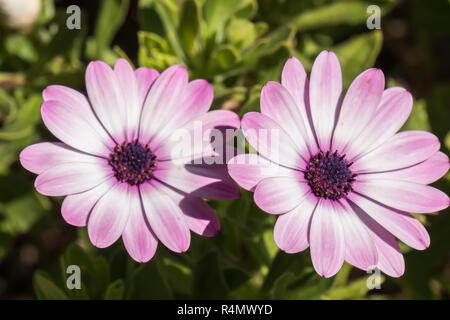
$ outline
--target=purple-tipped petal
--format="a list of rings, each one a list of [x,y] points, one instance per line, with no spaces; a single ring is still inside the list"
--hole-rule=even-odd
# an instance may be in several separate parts
[[[447,208],[450,202],[448,196],[443,192],[433,187],[406,181],[377,179],[374,175],[363,175],[365,180],[359,179],[353,184],[353,188],[358,192],[383,204],[389,206],[398,210],[415,213],[430,213],[439,211]]]
[[[384,90],[381,101],[372,118],[352,143],[347,146],[344,151],[348,156],[350,160],[365,152],[372,150],[381,145],[394,135],[403,125],[408,118],[411,112],[413,101],[411,94],[406,89],[395,87]]]
[[[157,179],[179,190],[197,197],[203,197],[209,199],[220,200],[235,199],[240,196],[240,190],[229,176],[225,165],[217,164],[203,164],[177,163],[170,161],[163,161],[158,163],[158,166],[153,175]]]
[[[186,68],[180,65],[176,65],[166,69],[153,83],[147,95],[143,108],[140,121],[140,128],[139,139],[144,143],[148,142],[154,138],[158,133],[170,120],[174,115],[179,112],[178,108],[182,99],[182,95],[188,83],[188,74]]]
[[[303,108],[298,108],[301,109],[302,115],[304,119],[307,119],[306,114],[305,102],[304,100],[305,94],[305,90],[308,84],[308,80],[306,72],[303,66],[299,60],[294,57],[290,57],[286,62],[283,68],[281,78],[281,84],[287,89],[297,105]]]
[[[205,80],[199,79],[188,83],[180,99],[176,112],[173,112],[164,126],[152,139],[152,143],[156,145],[172,134],[174,130],[181,128],[186,124],[192,121],[196,121],[207,113],[212,103],[214,94],[212,85]]]
[[[348,198],[387,230],[407,245],[418,250],[424,250],[430,245],[430,239],[428,233],[422,224],[416,219],[407,213],[399,211],[375,202],[365,197],[361,196],[356,193],[350,193]]]
[[[99,158],[79,151],[70,147],[65,144],[56,142],[44,142],[34,144],[27,147],[20,153],[19,159],[23,167],[34,173],[39,174],[48,169],[63,163],[74,162],[99,163]]]
[[[138,91],[138,97],[139,101],[140,111],[142,111],[143,106],[148,93],[151,87],[154,82],[159,76],[159,72],[155,69],[144,67],[140,67],[134,71],[137,83]]]
[[[60,100],[47,100],[42,103],[41,110],[42,119],[48,129],[59,139],[68,145],[76,149],[95,155],[104,157],[108,155],[114,143],[96,119],[89,106],[85,100],[85,104],[81,103],[81,97],[79,105],[72,105]]]
[[[344,207],[343,213],[340,216],[340,220],[344,231],[345,245],[345,260],[349,263],[363,270],[371,270],[377,265],[378,261],[377,249],[365,225],[350,206],[347,201],[343,199],[341,202]]]
[[[211,237],[216,235],[220,230],[220,223],[218,217],[209,205],[199,197],[195,197],[169,187],[163,189],[181,209],[184,215],[184,219],[187,226],[190,230],[202,236]]]
[[[213,110],[191,121],[182,128],[176,130],[164,140],[155,144],[152,141],[151,146],[159,160],[183,159],[187,161],[204,156],[207,157],[221,152],[219,150],[215,152],[213,147],[218,147],[223,148],[226,138],[232,138],[235,132],[240,126],[239,116],[234,112],[227,110]]]
[[[317,57],[314,63],[311,71],[309,93],[312,119],[316,135],[321,149],[325,151],[330,149],[331,139],[335,121],[338,104],[342,89],[342,76],[340,64],[338,59],[334,53],[329,51],[322,51]]]
[[[138,188],[133,188],[131,191],[131,199],[129,213],[129,217],[125,228],[122,234],[122,238],[127,251],[134,260],[142,263],[150,260],[154,255],[157,249],[158,241],[151,228],[148,222],[141,204]]]
[[[438,180],[442,177],[448,172],[449,166],[449,161],[448,156],[441,152],[436,152],[433,156],[422,162],[412,166],[402,169],[382,172],[378,173],[374,173],[374,177],[378,179],[397,180],[402,180],[422,184],[429,184],[434,182]]]
[[[304,154],[308,154],[308,145],[312,142],[307,140],[308,138],[307,130],[310,130],[305,125],[305,121],[303,118],[297,105],[294,101],[288,90],[278,83],[274,82],[268,82],[262,89],[260,98],[261,112],[275,121],[278,125],[283,127],[292,140],[302,152]]]
[[[103,182],[108,178],[112,176],[112,170],[109,169],[106,163],[87,163],[77,162],[63,163],[48,169],[41,173],[35,180],[35,188],[40,193],[49,196],[62,196],[82,192],[90,189],[98,185]]]
[[[372,119],[376,109],[381,99],[385,85],[384,76],[381,70],[377,69],[368,69],[355,78],[348,90],[343,100],[335,130],[333,136],[333,150],[343,151],[348,144],[352,144],[363,130],[367,127],[367,125]]]
[[[153,231],[159,240],[169,249],[176,252],[184,252],[190,247],[190,231],[186,224],[182,211],[169,196],[164,191],[165,187],[156,181],[151,181],[151,183],[141,185],[140,188],[142,202],[147,219]]]
[[[282,214],[292,210],[296,207],[307,197],[310,192],[310,188],[301,176],[297,177],[272,177],[263,179],[256,187],[254,194],[254,200],[258,207],[269,213],[276,214]]]
[[[291,177],[297,176],[301,172],[285,167],[281,166],[262,157],[256,154],[240,154],[230,160],[227,165],[230,176],[243,188],[250,191],[254,191],[258,183],[265,178],[286,176]]]
[[[114,177],[111,177],[104,182],[95,187],[84,192],[68,195],[64,200],[61,207],[61,212],[63,217],[66,222],[72,225],[82,227],[86,226],[88,222],[88,218],[91,211],[94,206],[103,195],[107,192],[115,185],[116,181]]]
[[[131,204],[131,196],[132,188],[137,188],[124,183],[116,183],[96,204],[92,210],[88,220],[88,234],[91,241],[96,247],[102,248],[107,247],[114,243],[120,237],[124,230],[130,214]]]
[[[274,162],[294,169],[303,169],[305,165],[305,160],[308,156],[308,154],[302,154],[302,152],[282,128],[274,120],[263,114],[255,112],[251,112],[245,114],[241,122],[243,133],[249,144],[263,156]]]
[[[356,206],[352,206],[358,216],[365,225],[377,249],[378,262],[377,267],[382,271],[392,277],[399,277],[404,274],[405,264],[403,256],[399,246],[394,236],[373,219],[366,213]]]
[[[126,134],[128,119],[128,115],[127,104],[124,97],[121,85],[114,71],[105,63],[101,61],[94,61],[88,64],[86,71],[86,87],[90,102],[98,118],[106,129],[119,144],[126,140]]]
[[[292,57],[287,60],[284,66],[281,77],[281,85],[287,89],[294,100],[303,120],[306,131],[306,141],[311,154],[315,154],[318,150],[311,121],[311,113],[309,99],[309,81],[302,64],[297,58]]]
[[[337,206],[330,200],[320,199],[312,217],[309,235],[310,250],[313,265],[317,273],[324,277],[330,277],[336,274],[343,264],[345,255],[345,241],[344,232],[339,215],[343,214],[342,208]]]
[[[142,107],[139,100],[139,93],[137,80],[133,69],[126,59],[121,58],[116,61],[114,68],[114,72],[116,76],[124,98],[127,116],[126,123],[126,136],[128,141],[134,141],[137,137],[138,134],[139,120]]]
[[[318,200],[315,196],[310,193],[305,198],[300,205],[295,208],[291,211],[281,215],[277,219],[274,229],[274,240],[279,248],[288,253],[296,253],[304,250],[309,247],[309,239],[308,239],[311,217],[312,216]]]
[[[434,135],[425,131],[403,131],[395,135],[384,144],[355,161],[352,167],[352,171],[356,173],[379,172],[404,168],[417,164],[429,158],[440,149],[440,144],[438,138]]]

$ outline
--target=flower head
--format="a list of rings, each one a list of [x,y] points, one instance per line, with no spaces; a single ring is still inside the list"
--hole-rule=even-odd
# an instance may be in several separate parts
[[[448,207],[449,199],[445,193],[428,185],[443,176],[449,169],[448,157],[439,151],[440,143],[434,135],[423,131],[398,131],[406,121],[412,109],[412,95],[403,88],[384,89],[384,74],[378,69],[367,69],[354,80],[341,102],[342,80],[340,65],[334,53],[324,50],[315,60],[309,80],[301,63],[295,58],[290,58],[284,66],[281,83],[269,82],[263,88],[261,94],[261,113],[248,113],[242,118],[241,126],[245,137],[258,154],[240,154],[228,162],[229,174],[244,188],[254,192],[255,203],[264,211],[278,215],[274,230],[274,239],[279,248],[288,253],[297,253],[310,247],[313,265],[319,274],[326,277],[334,275],[345,261],[363,270],[368,270],[377,267],[387,274],[396,277],[404,273],[404,260],[395,237],[414,249],[423,250],[429,246],[430,240],[427,232],[421,223],[408,213],[433,213]]]
[[[48,129],[62,142],[45,142],[32,145],[22,151],[19,159],[25,168],[38,175],[34,185],[40,193],[50,196],[67,196],[62,203],[62,216],[68,223],[77,226],[87,226],[90,239],[96,247],[108,247],[122,235],[125,246],[131,257],[140,262],[148,261],[154,255],[159,240],[168,248],[177,252],[186,251],[190,244],[190,231],[206,236],[213,236],[221,229],[218,219],[213,211],[202,199],[232,199],[240,196],[240,190],[228,176],[226,166],[218,164],[208,165],[201,160],[205,157],[213,157],[220,153],[208,148],[212,140],[201,140],[200,147],[188,148],[181,159],[174,158],[173,150],[178,142],[173,140],[173,133],[181,130],[188,137],[194,136],[193,130],[200,130],[201,135],[215,127],[235,129],[239,128],[239,118],[234,112],[223,110],[209,111],[213,98],[213,87],[203,79],[189,82],[186,68],[176,65],[159,74],[155,69],[139,68],[135,72],[126,60],[120,58],[113,69],[101,61],[90,62],[86,72],[86,85],[88,97],[70,88],[56,85],[47,87],[43,93],[44,101],[41,108],[42,118]]]

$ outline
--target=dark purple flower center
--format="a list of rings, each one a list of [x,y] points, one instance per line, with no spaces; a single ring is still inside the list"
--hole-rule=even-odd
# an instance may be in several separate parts
[[[318,197],[335,200],[345,197],[352,189],[352,183],[357,174],[353,174],[349,168],[352,164],[345,160],[345,155],[339,155],[336,150],[334,153],[319,151],[316,155],[312,156],[309,161],[305,170],[304,175],[314,195]]]
[[[109,163],[113,170],[117,180],[121,182],[126,182],[131,185],[139,185],[151,179],[152,177],[152,173],[157,166],[156,157],[148,145],[143,145],[136,140],[135,142],[125,142],[120,145],[116,145],[113,152],[110,154]]]

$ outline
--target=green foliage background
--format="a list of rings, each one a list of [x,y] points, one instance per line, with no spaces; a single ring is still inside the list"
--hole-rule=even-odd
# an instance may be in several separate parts
[[[33,187],[33,176],[18,165],[18,154],[26,145],[43,140],[54,140],[43,125],[40,117],[41,91],[49,84],[62,84],[84,91],[84,70],[89,60],[100,59],[113,64],[118,57],[124,57],[136,66],[146,66],[161,70],[177,62],[187,66],[191,78],[204,78],[213,83],[215,90],[214,108],[227,108],[242,113],[259,110],[259,91],[266,81],[279,80],[283,64],[289,56],[297,56],[309,71],[316,55],[323,49],[335,50],[341,62],[346,87],[359,72],[375,65],[384,70],[389,86],[400,85],[409,89],[415,98],[413,113],[405,128],[430,130],[440,138],[443,151],[448,154],[450,147],[449,121],[450,81],[449,47],[450,7],[448,0],[425,1],[367,0],[141,0],[63,1],[43,0],[42,10],[36,24],[27,30],[0,29],[0,298],[79,299],[163,299],[167,298],[292,299],[403,299],[407,298],[450,299],[450,211],[418,217],[426,224],[431,236],[431,247],[423,252],[413,251],[402,245],[406,261],[406,274],[398,279],[384,277],[381,289],[368,291],[366,284],[367,274],[346,264],[336,276],[330,279],[321,278],[313,270],[308,251],[292,255],[280,253],[273,240],[274,216],[263,213],[253,203],[251,193],[244,192],[242,198],[234,201],[210,202],[220,218],[222,228],[218,236],[211,239],[194,235],[188,253],[174,254],[160,244],[156,256],[147,264],[137,264],[129,257],[120,241],[109,248],[100,250],[90,244],[85,229],[68,226],[60,216],[61,199],[49,198],[37,194]],[[74,263],[82,268],[82,290],[68,290],[65,285],[66,267]],[[82,8],[81,30],[66,29],[66,7],[74,2]],[[382,12],[381,30],[370,31],[366,28],[367,6],[377,4]],[[435,185],[449,193],[450,179],[448,174]]]

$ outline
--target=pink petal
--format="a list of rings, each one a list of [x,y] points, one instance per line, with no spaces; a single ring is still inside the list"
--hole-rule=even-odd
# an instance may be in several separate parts
[[[356,138],[352,144],[347,146],[345,153],[347,153],[349,159],[352,159],[364,152],[370,151],[386,142],[390,138],[401,128],[408,118],[411,112],[413,102],[411,94],[406,89],[396,87],[387,89],[383,93],[381,101],[372,118]]]
[[[286,176],[294,176],[301,173],[299,171],[281,166],[262,157],[256,154],[240,154],[233,158],[228,163],[228,172],[233,179],[242,187],[247,190],[252,191],[256,188],[256,186],[263,178]]]
[[[126,132],[128,120],[128,114],[127,105],[121,88],[121,84],[113,70],[105,63],[101,61],[94,61],[88,64],[86,71],[86,87],[91,104],[96,114],[106,129],[119,144],[126,140]]]
[[[92,210],[88,220],[88,234],[91,241],[96,247],[102,248],[107,247],[114,243],[120,236],[123,232],[127,223],[130,213],[132,196],[131,196],[132,188],[137,188],[124,183],[116,183],[97,203]]]
[[[135,70],[135,75],[137,83],[138,89],[138,94],[140,110],[141,111],[150,88],[154,82],[159,76],[159,72],[157,70],[145,67],[141,67]]]
[[[325,277],[330,277],[337,273],[343,264],[345,255],[345,243],[344,232],[339,215],[343,214],[341,208],[334,205],[332,201],[328,200],[320,199],[315,211],[312,217],[309,236],[310,250],[313,265],[317,273]]]
[[[302,106],[301,110],[303,119],[307,119],[305,104],[305,91],[307,87],[308,83],[307,75],[305,70],[303,66],[299,60],[294,57],[290,57],[286,62],[283,68],[281,78],[281,83],[289,92],[298,106]]]
[[[176,112],[172,113],[171,116],[165,124],[152,140],[155,146],[158,141],[162,141],[175,130],[182,127],[190,121],[195,121],[206,114],[211,106],[214,94],[212,85],[205,80],[199,79],[188,83],[183,93],[178,106]]]
[[[261,155],[274,162],[294,169],[303,169],[305,165],[305,160],[309,155],[304,154],[302,159],[302,152],[282,128],[277,123],[267,116],[263,114],[255,112],[249,112],[244,115],[241,124],[244,136],[252,147],[258,151]]]
[[[291,57],[286,62],[283,69],[281,79],[281,83],[289,92],[295,102],[303,120],[307,135],[306,140],[311,154],[314,154],[318,152],[318,147],[315,138],[312,126],[311,113],[309,102],[309,82],[305,71],[300,61],[296,57]]]
[[[131,191],[131,198],[128,221],[122,235],[123,242],[127,251],[133,259],[139,262],[147,262],[153,257],[157,249],[158,241],[151,228],[148,222],[141,204],[139,192],[137,188],[133,188]]]
[[[343,213],[340,215],[341,223],[344,231],[345,245],[345,260],[349,263],[363,270],[370,270],[376,267],[378,261],[377,250],[368,230],[359,217],[344,198],[341,202],[344,207]]]
[[[365,197],[361,196],[356,193],[350,193],[348,198],[387,230],[407,245],[418,250],[424,250],[430,245],[430,239],[428,233],[421,223],[416,219],[407,213],[396,210],[375,202]]]
[[[426,160],[418,164],[402,169],[377,173],[374,173],[374,175],[377,179],[398,180],[402,180],[422,184],[429,184],[434,182],[438,180],[446,174],[449,168],[449,161],[448,156],[441,152],[436,152],[435,154]]]
[[[140,121],[140,141],[147,142],[151,140],[167,123],[173,116],[179,112],[178,108],[182,99],[182,95],[186,87],[188,79],[188,74],[186,68],[180,65],[176,65],[166,69],[155,81],[152,85],[144,103]]]
[[[213,154],[220,153],[220,150],[213,151],[214,147],[218,144],[223,148],[226,138],[232,138],[235,132],[240,126],[240,121],[237,114],[228,110],[213,110],[193,120],[180,129],[174,131],[173,134],[160,143],[157,144],[151,143],[151,146],[159,160],[182,159],[187,161],[204,156],[209,156]],[[213,137],[220,140],[219,143],[210,141]]]
[[[108,156],[112,147],[114,146],[114,142],[110,138],[95,117],[86,101],[84,105],[81,101],[78,105],[72,105],[60,100],[46,100],[41,107],[41,113],[43,121],[48,129],[59,139],[68,145],[76,149],[99,156]]]
[[[304,250],[309,247],[309,241],[308,239],[311,217],[318,201],[316,197],[310,193],[305,198],[303,202],[291,211],[281,215],[277,219],[274,229],[274,240],[279,248],[288,253],[296,253]]]
[[[301,176],[297,177],[272,177],[263,179],[256,187],[254,194],[254,200],[258,207],[269,213],[276,214],[280,214],[288,212],[292,210],[304,200],[310,192],[310,188]]]
[[[158,163],[158,167],[154,172],[154,177],[163,182],[177,189],[194,196],[217,200],[235,199],[240,196],[240,190],[228,175],[227,170],[225,165],[209,164],[203,164],[177,163],[170,161],[163,161]]]
[[[61,212],[63,217],[66,222],[72,225],[82,227],[86,226],[88,222],[88,218],[91,211],[94,206],[101,197],[113,187],[116,182],[116,178],[112,177],[103,182],[95,187],[84,192],[68,195],[64,200],[61,207]]]
[[[356,191],[383,204],[402,211],[417,213],[427,213],[436,212],[444,209],[449,206],[449,198],[445,193],[433,187],[425,185],[413,183],[406,181],[377,179],[368,175],[364,175],[364,180],[360,179],[354,182],[353,187]]]
[[[114,68],[114,72],[117,78],[119,86],[122,91],[122,96],[125,97],[124,101],[126,105],[127,121],[126,125],[127,141],[133,141],[137,138],[139,125],[139,120],[142,107],[139,100],[138,85],[136,77],[132,67],[128,62],[128,61],[120,57],[116,62]]]
[[[377,69],[369,69],[357,76],[350,86],[343,100],[335,130],[333,136],[333,150],[343,151],[346,146],[353,143],[362,131],[366,128],[368,123],[372,121],[376,109],[381,99],[385,85],[384,76],[381,70]]]
[[[329,51],[322,51],[317,57],[314,63],[311,71],[309,92],[311,113],[315,131],[319,144],[322,150],[329,150],[336,116],[336,112],[339,102],[340,95],[342,90],[342,76],[340,64],[338,59],[334,53]]]
[[[50,168],[63,163],[74,162],[81,162],[98,163],[100,158],[80,152],[62,143],[54,142],[43,142],[34,144],[27,147],[19,154],[20,161],[23,167],[34,173],[39,174]]]
[[[261,112],[275,121],[276,123],[284,128],[286,133],[290,136],[292,140],[303,153],[308,153],[308,136],[307,131],[309,128],[305,126],[307,119],[303,119],[297,104],[294,101],[288,90],[278,83],[274,82],[269,82],[262,88],[260,101],[261,107]]]
[[[173,188],[167,187],[164,190],[180,208],[184,215],[184,219],[186,224],[189,229],[198,234],[203,236],[210,237],[215,236],[220,230],[220,223],[216,214],[208,204],[200,198],[191,196]]]
[[[426,160],[439,150],[440,146],[438,138],[429,132],[423,131],[404,131],[398,133],[392,137],[385,143],[376,149],[356,160],[351,170],[356,173],[377,172],[399,169],[411,166]]]
[[[374,220],[366,213],[356,206],[352,206],[358,216],[366,226],[369,233],[377,249],[378,261],[377,267],[382,271],[392,277],[399,277],[404,274],[405,264],[402,253],[398,244],[393,235],[392,235],[378,223]]]
[[[190,242],[190,231],[186,224],[183,213],[179,207],[175,203],[164,191],[165,187],[153,179],[151,182],[140,186],[141,198],[147,219],[153,231],[159,240],[169,249],[176,252],[184,252],[189,248]]]
[[[109,168],[105,160],[105,163],[87,163],[77,162],[63,163],[48,169],[41,173],[35,180],[35,188],[40,193],[49,196],[60,196],[82,192],[90,189],[105,181],[107,178],[112,176],[113,172]]]

